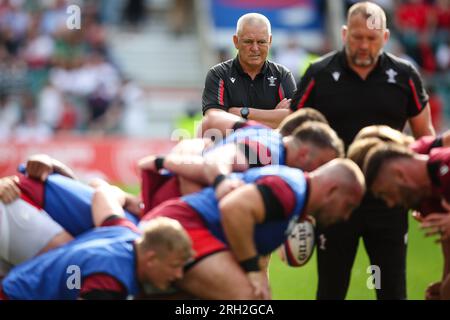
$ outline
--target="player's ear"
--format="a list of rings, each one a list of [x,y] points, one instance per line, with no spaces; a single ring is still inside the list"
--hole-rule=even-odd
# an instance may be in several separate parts
[[[324,197],[323,201],[326,203],[332,202],[338,195],[337,194],[339,189],[336,183],[330,183],[325,189],[323,195],[324,193]]]
[[[153,265],[157,257],[157,255],[155,251],[151,250],[148,250],[144,253],[144,257],[146,265],[149,266]]]
[[[308,156],[310,152],[310,149],[308,145],[307,144],[303,144],[298,148],[296,156],[297,160],[301,167],[305,166],[304,165],[307,161]]]
[[[391,164],[388,168],[387,174],[395,179],[395,181],[404,182],[406,182],[405,181],[407,177],[404,171],[404,170],[403,166],[399,163],[391,163]]]

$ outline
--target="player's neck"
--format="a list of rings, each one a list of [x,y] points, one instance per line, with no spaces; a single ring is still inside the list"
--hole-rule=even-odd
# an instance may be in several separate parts
[[[320,200],[322,196],[320,189],[320,183],[318,180],[319,176],[314,176],[314,174],[310,174],[309,176],[308,191],[308,197],[306,205],[306,207],[304,210],[306,213],[314,216],[317,211],[319,208]]]

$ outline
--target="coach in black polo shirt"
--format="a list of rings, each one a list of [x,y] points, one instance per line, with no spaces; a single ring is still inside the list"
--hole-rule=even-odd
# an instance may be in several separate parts
[[[361,2],[354,5],[349,9],[346,26],[342,30],[344,45],[344,50],[330,53],[311,65],[306,72],[292,101],[292,110],[311,106],[324,114],[332,127],[340,136],[348,147],[359,130],[367,125],[384,124],[402,131],[408,121],[415,137],[435,134],[430,119],[430,110],[428,99],[418,72],[407,62],[382,51],[390,33],[386,27],[386,16],[380,7],[372,3]],[[381,288],[376,290],[378,299],[406,299],[406,274],[407,212],[400,209],[388,209],[384,203],[368,194],[360,207],[353,214],[349,221],[328,229],[318,229],[318,261],[319,281],[317,299],[344,299],[347,291],[352,267],[360,237],[362,237],[372,265],[377,265],[380,269]]]
[[[243,16],[238,20],[236,33],[233,37],[233,41],[238,53],[236,58],[219,64],[210,69],[206,78],[202,104],[203,113],[207,114],[210,109],[217,109],[227,111],[247,119],[255,120],[274,128],[290,113],[290,107],[291,99],[296,88],[295,81],[290,71],[283,66],[266,60],[272,41],[271,28],[269,20],[261,14],[251,13]]]

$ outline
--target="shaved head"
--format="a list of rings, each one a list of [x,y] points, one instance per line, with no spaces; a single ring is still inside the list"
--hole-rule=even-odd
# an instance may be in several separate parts
[[[363,174],[361,170],[354,162],[349,159],[334,159],[316,170],[315,172],[320,175],[322,175],[331,179],[338,182],[341,187],[357,190],[364,194],[365,192],[365,179]]]
[[[348,12],[347,19],[347,25],[353,16],[360,15],[367,19],[368,27],[369,29],[373,29],[384,30],[387,28],[387,22],[386,16],[384,11],[381,7],[376,4],[372,2],[359,2],[350,7]]]

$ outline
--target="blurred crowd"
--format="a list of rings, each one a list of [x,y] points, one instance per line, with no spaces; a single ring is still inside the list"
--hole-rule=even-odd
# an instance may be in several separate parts
[[[119,121],[127,104],[135,104],[142,96],[142,90],[122,75],[109,50],[104,21],[104,1],[85,1],[47,0],[40,1],[20,0],[1,0],[0,6],[0,140],[5,141],[12,137],[25,141],[32,139],[44,140],[59,132],[70,131],[114,132],[119,130],[124,121]],[[69,29],[66,24],[71,13],[67,12],[68,5],[79,4],[82,14],[82,27],[78,29]],[[129,6],[125,6],[123,17],[129,21],[142,19],[131,12]]]

